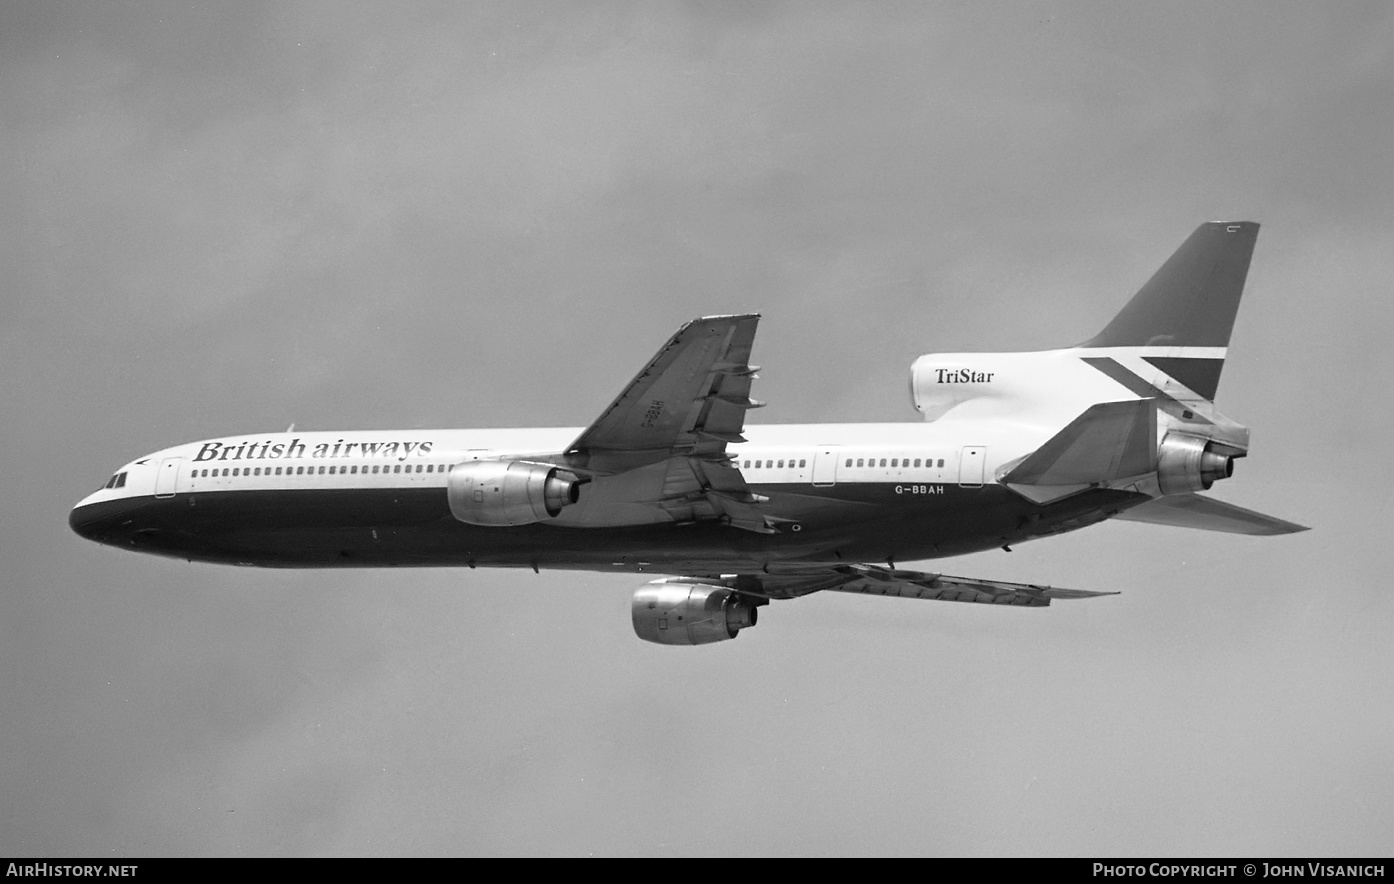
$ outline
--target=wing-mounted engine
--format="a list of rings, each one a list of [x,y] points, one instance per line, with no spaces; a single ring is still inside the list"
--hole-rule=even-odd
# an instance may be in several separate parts
[[[448,477],[447,492],[450,511],[455,518],[468,524],[484,526],[511,526],[528,524],[555,518],[565,507],[577,502],[582,481],[575,475],[552,464],[524,461],[495,461],[483,460],[459,464],[453,467]]]
[[[729,588],[682,578],[667,578],[653,581],[637,591],[632,599],[632,619],[635,632],[641,639],[664,645],[700,645],[734,638],[741,629],[756,625],[758,605],[766,603],[764,599],[749,597]]]

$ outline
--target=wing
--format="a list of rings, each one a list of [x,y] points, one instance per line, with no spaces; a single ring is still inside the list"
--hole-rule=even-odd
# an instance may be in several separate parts
[[[586,493],[588,509],[625,522],[721,520],[752,532],[773,533],[773,524],[757,509],[764,498],[753,494],[725,451],[728,443],[745,442],[742,432],[746,411],[762,405],[748,396],[757,368],[749,363],[758,314],[705,317],[683,325],[599,417],[566,450],[567,465],[593,478]]]
[[[1026,607],[1049,606],[1052,600],[1087,598],[1119,594],[1115,592],[1097,592],[969,578],[865,565],[840,565],[825,568],[757,575],[741,575],[730,580],[730,587],[748,594],[774,598],[792,598],[823,590],[914,598]]]

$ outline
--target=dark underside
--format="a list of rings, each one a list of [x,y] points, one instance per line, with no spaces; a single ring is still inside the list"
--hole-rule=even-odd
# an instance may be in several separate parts
[[[109,545],[188,560],[291,568],[414,566],[520,567],[684,573],[735,573],[782,565],[923,560],[978,551],[1091,525],[1147,498],[1119,490],[1087,492],[1048,506],[1038,506],[1001,487],[930,486],[940,493],[914,493],[915,486],[841,484],[831,487],[756,486],[754,490],[771,498],[762,509],[780,524],[777,534],[760,534],[711,522],[614,528],[565,527],[546,523],[507,528],[465,525],[451,516],[443,489],[228,491],[134,498],[86,505],[74,511],[69,522],[80,535]]]

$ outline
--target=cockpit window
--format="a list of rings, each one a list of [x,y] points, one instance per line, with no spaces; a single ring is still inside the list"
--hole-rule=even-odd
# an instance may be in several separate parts
[[[127,473],[121,472],[113,475],[103,487],[106,489],[112,489],[124,487],[126,483]]]

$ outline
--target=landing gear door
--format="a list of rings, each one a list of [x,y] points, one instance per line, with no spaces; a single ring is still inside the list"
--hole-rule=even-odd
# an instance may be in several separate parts
[[[830,486],[835,485],[838,450],[836,446],[830,446],[819,448],[815,455],[812,483],[815,487]]]
[[[158,468],[155,487],[155,497],[160,498],[174,497],[176,491],[176,485],[182,458],[176,457],[162,459]]]
[[[966,446],[961,451],[959,484],[968,487],[980,487],[983,483],[985,464],[985,446]]]

